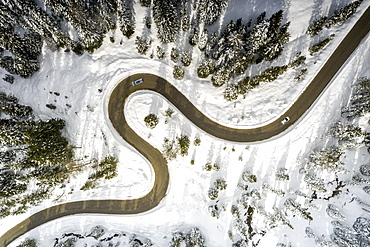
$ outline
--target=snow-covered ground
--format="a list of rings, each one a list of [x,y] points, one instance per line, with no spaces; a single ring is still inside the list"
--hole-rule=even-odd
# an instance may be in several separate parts
[[[44,119],[55,117],[63,118],[67,121],[66,135],[75,147],[76,156],[86,167],[85,171],[72,178],[66,188],[56,190],[53,198],[19,216],[10,216],[0,220],[0,235],[22,220],[39,210],[58,202],[92,199],[117,199],[138,198],[149,192],[153,183],[153,174],[151,165],[120,139],[110,125],[106,111],[109,93],[120,80],[132,74],[143,72],[156,74],[165,78],[176,86],[197,107],[205,114],[222,124],[238,128],[249,128],[268,123],[282,114],[295,100],[369,4],[370,0],[365,0],[356,14],[342,26],[323,31],[320,36],[313,39],[304,34],[310,20],[339,6],[337,1],[287,1],[254,1],[232,0],[229,5],[229,9],[221,19],[222,23],[242,16],[248,19],[266,11],[268,16],[280,9],[285,11],[286,21],[291,21],[290,32],[292,36],[283,56],[272,63],[264,63],[252,66],[249,70],[252,75],[272,65],[286,64],[299,52],[307,56],[306,65],[308,72],[304,80],[294,83],[295,71],[289,71],[277,80],[260,86],[234,102],[225,101],[222,94],[224,87],[216,89],[208,79],[199,79],[196,74],[196,66],[200,56],[194,48],[192,65],[187,68],[184,80],[174,80],[172,74],[173,63],[167,58],[162,61],[139,55],[134,47],[134,38],[127,40],[117,30],[114,35],[116,42],[112,44],[107,37],[101,48],[93,54],[86,53],[80,56],[62,51],[51,51],[44,46],[41,70],[29,79],[17,78],[15,83],[0,82],[0,90],[19,98],[20,103],[32,106],[37,117]],[[52,221],[24,235],[39,239],[41,246],[52,246],[54,238],[65,232],[87,232],[95,225],[102,225],[109,231],[116,232],[122,230],[133,232],[151,239],[156,246],[166,246],[173,231],[181,231],[195,226],[200,228],[207,241],[207,246],[223,247],[232,245],[228,235],[232,221],[230,208],[240,194],[237,184],[243,171],[249,171],[258,176],[258,184],[267,183],[274,187],[288,192],[299,188],[304,190],[303,179],[299,172],[305,157],[316,148],[325,147],[327,140],[324,135],[328,127],[340,117],[340,109],[347,103],[351,90],[351,85],[360,76],[369,76],[370,38],[369,34],[325,92],[300,122],[280,136],[261,143],[236,144],[216,139],[204,133],[186,119],[168,102],[155,93],[143,92],[132,95],[124,108],[132,128],[156,148],[161,149],[165,137],[171,139],[184,133],[190,136],[191,143],[198,136],[201,140],[201,146],[191,145],[188,156],[179,156],[168,164],[170,175],[170,184],[167,196],[156,209],[142,214],[129,216],[85,215],[72,216]],[[320,210],[312,212],[313,222],[290,218],[294,230],[281,226],[268,231],[259,246],[275,246],[277,242],[290,243],[294,246],[313,246],[314,242],[305,236],[305,228],[309,225],[319,235],[324,234],[327,238],[332,231],[331,219],[325,212],[327,201],[318,205]],[[106,154],[115,154],[119,158],[118,177],[100,184],[93,190],[83,191],[79,190],[87,179],[91,169],[87,163],[94,158],[101,160]],[[228,185],[226,191],[221,192],[219,197],[226,209],[218,219],[211,217],[208,208],[210,201],[207,194],[215,179],[224,177]],[[370,159],[365,149],[361,148],[346,152],[347,170],[358,171],[358,166]],[[324,38],[333,33],[336,37],[318,55],[310,56],[307,49],[320,38]],[[283,201],[273,193],[266,193],[260,205],[268,212],[274,206],[281,208]],[[343,209],[348,216],[346,222],[350,226],[359,215],[354,204],[349,203]],[[143,118],[150,113],[158,114],[160,123],[152,130],[145,127]],[[292,179],[285,183],[275,181],[275,171],[281,167],[286,168]],[[137,35],[140,35],[145,11],[136,3]],[[218,171],[204,171],[205,163],[218,163],[222,168]],[[165,117],[164,112],[169,108],[175,109],[175,114],[171,118]],[[46,107],[49,102],[56,105],[56,109],[52,110]],[[360,120],[360,124],[369,130],[365,120]],[[337,198],[329,202],[340,205]],[[17,240],[10,246],[15,246],[22,240]],[[340,7],[351,1],[342,1]],[[347,197],[341,200],[351,200],[351,194]],[[154,40],[153,51],[157,44]],[[123,45],[118,44],[122,38]]]

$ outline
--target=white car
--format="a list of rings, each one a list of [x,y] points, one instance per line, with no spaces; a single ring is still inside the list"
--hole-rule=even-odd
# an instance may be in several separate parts
[[[290,117],[285,117],[281,122],[283,125],[289,121],[290,119]]]
[[[139,79],[138,79],[132,82],[132,85],[135,86],[145,81],[141,78]]]

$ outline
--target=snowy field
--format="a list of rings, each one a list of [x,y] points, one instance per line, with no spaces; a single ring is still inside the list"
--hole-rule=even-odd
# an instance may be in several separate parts
[[[29,79],[17,78],[14,84],[0,81],[0,91],[16,96],[22,104],[31,106],[39,119],[60,118],[65,119],[67,124],[65,135],[75,147],[76,157],[84,165],[94,158],[100,160],[109,153],[119,157],[118,176],[98,185],[94,190],[80,191],[91,171],[91,167],[72,178],[65,188],[57,188],[52,198],[18,216],[9,216],[0,220],[0,235],[22,220],[42,209],[54,204],[78,200],[99,199],[125,199],[142,197],[151,190],[154,176],[151,165],[122,140],[112,127],[107,116],[107,104],[111,90],[120,80],[135,73],[152,73],[165,78],[176,86],[202,112],[219,123],[236,128],[251,128],[267,124],[281,115],[296,99],[370,3],[370,0],[365,0],[356,14],[343,25],[322,31],[319,37],[312,38],[305,34],[309,21],[351,1],[309,0],[256,1],[232,0],[221,22],[226,23],[241,16],[257,16],[265,10],[268,16],[283,8],[286,21],[292,21],[289,30],[291,36],[282,56],[273,62],[250,66],[249,73],[253,75],[271,66],[286,64],[299,52],[307,57],[306,64],[308,73],[303,81],[295,82],[296,71],[291,70],[272,82],[263,84],[249,92],[244,99],[240,96],[236,102],[228,102],[223,97],[224,87],[214,88],[209,79],[199,79],[196,74],[199,56],[194,48],[192,64],[186,68],[184,80],[175,80],[172,75],[173,64],[168,57],[162,61],[139,55],[135,49],[134,38],[128,40],[117,30],[114,34],[116,42],[112,44],[107,36],[102,47],[94,53],[80,56],[62,51],[51,51],[45,46],[43,50],[41,70]],[[171,139],[184,133],[190,136],[191,144],[196,137],[202,141],[200,146],[190,145],[189,156],[180,156],[169,162],[170,183],[167,195],[158,207],[149,212],[132,216],[76,215],[52,221],[29,232],[9,246],[17,246],[24,237],[38,238],[40,246],[52,246],[54,239],[66,232],[85,233],[98,224],[104,226],[108,232],[126,231],[151,239],[154,246],[167,246],[173,232],[198,227],[206,239],[206,245],[216,247],[232,246],[227,232],[232,229],[234,219],[230,210],[242,193],[237,186],[243,172],[248,171],[257,175],[258,181],[253,186],[260,189],[263,183],[286,192],[303,204],[305,200],[293,194],[296,189],[306,190],[300,170],[306,158],[312,151],[329,145],[325,135],[329,127],[340,118],[341,108],[347,104],[351,93],[351,86],[359,77],[370,76],[370,36],[368,35],[315,104],[302,119],[285,133],[264,142],[243,144],[226,142],[208,135],[193,125],[168,102],[157,94],[143,91],[130,96],[125,108],[125,113],[131,127],[143,138],[156,148],[162,149],[164,137]],[[325,210],[328,204],[335,204],[346,217],[345,223],[351,226],[358,216],[370,217],[368,213],[350,200],[355,196],[349,192],[330,199],[314,201],[318,209],[309,211],[314,220],[310,221],[287,214],[294,229],[281,225],[267,231],[260,241],[258,246],[267,247],[282,243],[287,245],[307,247],[315,245],[314,240],[306,236],[305,229],[309,225],[317,235],[330,239],[333,219],[327,215]],[[218,219],[210,216],[209,207],[214,204],[206,194],[217,178],[225,178],[228,188],[220,193],[218,205],[223,205],[225,209]],[[346,150],[344,161],[350,176],[370,159],[365,147]],[[263,197],[257,204],[271,213],[273,207],[282,208],[284,200],[272,192],[262,191]],[[335,38],[317,55],[309,56],[308,47],[331,34],[335,34]],[[159,115],[159,123],[155,129],[147,128],[143,120],[150,112]],[[275,173],[278,168],[286,168],[291,179],[284,182],[275,180]],[[369,132],[368,115],[354,122]],[[208,163],[221,165],[219,171],[204,171],[204,165]],[[136,20],[142,20],[145,13],[143,8],[135,4]],[[254,213],[254,224],[263,226],[263,216]],[[176,110],[171,118],[165,117],[165,112],[169,108]],[[58,107],[53,111],[45,106],[50,102]],[[137,34],[141,33],[142,24],[138,22],[136,30]],[[123,40],[124,45],[119,45],[119,40]],[[158,41],[154,40],[153,51]]]

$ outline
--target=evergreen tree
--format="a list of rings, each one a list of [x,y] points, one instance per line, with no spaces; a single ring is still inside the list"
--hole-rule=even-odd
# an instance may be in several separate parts
[[[118,14],[119,26],[121,31],[123,35],[129,38],[134,34],[135,30],[135,20],[132,8],[132,6],[130,6],[129,1],[123,0],[118,0]]]
[[[207,25],[211,25],[218,19],[222,12],[226,9],[228,2],[228,0],[199,0],[198,13],[199,18],[201,22],[203,22]]]
[[[180,24],[179,16],[177,12],[177,5],[175,1],[171,0],[166,1],[158,0],[153,0],[153,17],[157,28],[158,36],[161,42],[165,43],[169,43],[175,40],[179,32]]]

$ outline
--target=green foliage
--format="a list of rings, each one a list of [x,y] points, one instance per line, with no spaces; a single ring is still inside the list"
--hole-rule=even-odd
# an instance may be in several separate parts
[[[171,118],[174,112],[174,110],[170,108],[168,108],[165,112],[165,116]]]
[[[177,49],[173,47],[172,47],[170,55],[171,60],[175,63],[177,63],[177,62],[179,58],[180,54],[178,50],[179,49]]]
[[[151,5],[151,0],[139,0],[139,1],[141,5],[141,6],[146,7],[150,7]]]
[[[201,142],[201,139],[199,138],[195,138],[193,143],[194,143],[195,146],[200,146]]]
[[[157,46],[156,48],[156,52],[158,59],[162,60],[166,55],[166,54],[162,47],[161,46]]]
[[[304,64],[304,63],[306,59],[306,57],[304,56],[299,56],[298,58],[293,61],[288,65],[290,68],[294,68],[298,67],[303,64]]]
[[[226,179],[220,178],[218,178],[214,183],[215,188],[219,190],[225,190],[227,188],[227,184],[225,180]]]
[[[151,40],[147,39],[145,39],[142,37],[137,36],[135,41],[136,47],[138,51],[138,53],[143,55],[146,54],[151,45]]]
[[[4,93],[0,93],[0,112],[2,112],[10,116],[17,118],[21,118],[25,119],[34,117],[33,116],[33,112],[31,107],[29,106],[20,105],[17,98],[10,96],[8,96]]]
[[[10,83],[11,84],[15,83],[14,82],[14,77],[13,76],[9,74],[5,74],[5,78],[4,76],[3,80]]]
[[[97,186],[99,184],[97,183],[99,179],[103,179],[108,180],[113,178],[117,176],[117,168],[118,160],[115,156],[107,155],[101,162],[94,165],[93,166],[93,167],[95,171],[89,176],[87,181],[85,183],[81,188],[81,190],[88,190],[93,188]]]
[[[147,127],[152,129],[156,127],[159,122],[159,120],[157,116],[158,115],[152,114],[148,114],[150,115],[147,115],[144,119],[145,124]]]
[[[164,43],[169,43],[175,41],[176,38],[180,29],[180,21],[179,16],[177,10],[177,3],[172,1],[153,0],[153,16],[157,29],[157,35],[160,41]]]
[[[322,40],[315,44],[310,47],[309,46],[309,51],[311,56],[315,54],[325,47],[330,41],[331,39],[332,41],[332,36]]]
[[[228,101],[233,101],[237,99],[239,94],[239,91],[238,86],[233,84],[233,85],[228,86],[224,91],[224,98]]]
[[[190,65],[191,63],[192,58],[190,52],[186,51],[185,50],[182,54],[181,59],[181,61],[183,65],[184,66],[186,67]]]
[[[197,70],[197,73],[199,78],[207,78],[209,75],[214,73],[215,67],[215,63],[213,61],[209,60],[200,64]]]
[[[320,168],[326,170],[330,172],[339,173],[345,173],[347,172],[344,167],[344,163],[340,159],[342,155],[344,153],[340,148],[335,146],[330,146],[332,147],[322,149],[314,152],[309,155],[307,164],[306,165],[307,169],[314,168]]]
[[[182,134],[180,137],[177,137],[177,141],[180,148],[179,151],[181,156],[185,156],[188,155],[188,150],[190,145],[190,141],[189,136],[185,135]]]
[[[211,171],[212,170],[212,166],[211,163],[206,163],[203,169],[207,171]]]
[[[19,247],[37,247],[38,245],[36,239],[28,238],[27,238],[18,245],[16,246]]]
[[[218,193],[219,193],[217,189],[215,188],[210,188],[208,192],[208,197],[212,200],[214,200],[218,198]]]
[[[242,177],[244,181],[248,182],[253,183],[257,182],[257,178],[256,175],[252,174],[249,172],[243,172]]]
[[[220,87],[226,83],[230,78],[230,74],[227,68],[225,67],[217,71],[212,75],[211,80],[213,84],[213,86],[218,87]]]
[[[173,74],[174,78],[179,80],[183,78],[185,74],[185,73],[184,69],[180,66],[175,65],[174,67]]]
[[[358,7],[359,7],[363,0],[357,0],[339,9],[335,10],[333,14],[330,16],[324,16],[316,20],[311,24],[309,26],[307,32],[308,35],[314,36],[318,34],[324,27],[329,28],[335,25],[339,25],[341,24],[352,16],[356,11]]]
[[[350,120],[352,120],[356,118],[361,117],[370,112],[370,78],[364,77],[361,78],[357,80],[359,81],[353,86],[354,88],[348,106],[343,108],[341,112],[342,116]]]

